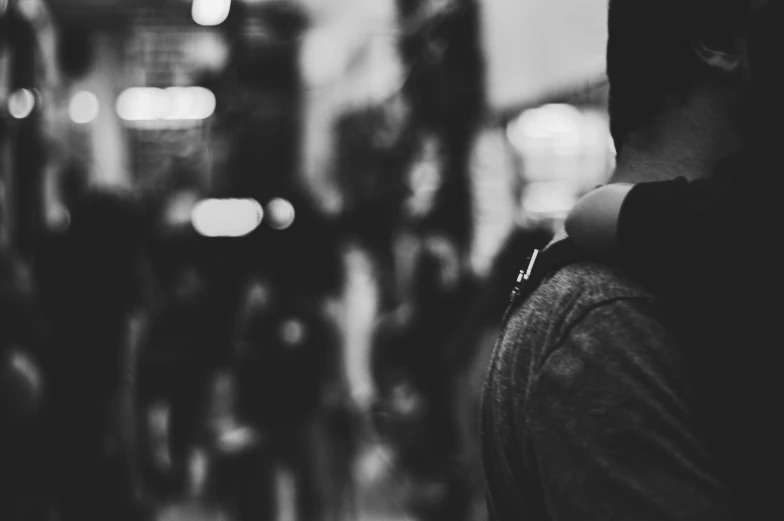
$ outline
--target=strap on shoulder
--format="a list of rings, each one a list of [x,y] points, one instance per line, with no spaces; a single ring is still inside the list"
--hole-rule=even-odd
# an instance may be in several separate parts
[[[510,299],[511,303],[519,302],[528,298],[545,280],[554,275],[563,268],[574,263],[584,260],[584,254],[568,237],[550,245],[542,251],[534,250],[531,256],[527,259],[526,268],[519,273]]]

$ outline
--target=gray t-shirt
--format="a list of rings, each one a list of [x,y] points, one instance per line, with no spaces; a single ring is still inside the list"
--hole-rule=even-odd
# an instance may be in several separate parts
[[[703,434],[690,362],[663,305],[627,278],[620,269],[580,262],[564,268],[535,291],[529,300],[510,311],[492,357],[483,389],[481,423],[489,516],[492,521],[689,520],[721,521],[731,518],[727,487],[720,481],[718,467],[708,450]]]

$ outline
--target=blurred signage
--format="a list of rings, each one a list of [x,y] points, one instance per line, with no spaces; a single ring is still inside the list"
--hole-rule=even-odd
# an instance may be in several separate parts
[[[137,11],[133,33],[126,46],[128,87],[118,97],[114,108],[130,132],[132,147],[132,164],[138,181],[144,188],[160,188],[176,177],[188,177],[195,186],[201,186],[208,175],[209,161],[204,152],[209,135],[206,123],[215,110],[217,101],[213,92],[195,85],[204,72],[222,69],[229,57],[228,45],[218,31],[195,24],[189,13],[182,10],[151,9]]]
[[[198,26],[187,11],[177,8],[167,9],[163,7],[152,9],[137,9],[133,24],[133,32],[127,43],[127,56],[130,69],[130,80],[136,86],[165,87],[191,85],[203,71],[221,69],[229,58],[228,44],[219,29]]]
[[[216,106],[216,99],[214,94],[208,89],[201,87],[169,87],[165,89],[150,87],[132,87],[121,93],[117,100],[116,109],[118,114],[126,123],[141,128],[180,128],[197,125],[214,114]]]
[[[137,182],[141,188],[151,190],[165,189],[173,183],[177,185],[184,184],[195,189],[201,189],[208,180],[210,162],[206,145],[209,135],[203,126],[189,128],[171,129],[128,129],[132,152],[132,166]]]
[[[191,27],[183,27],[179,25],[164,25],[138,26],[129,44],[128,53],[131,77],[136,85],[160,87],[188,85],[194,81],[202,71],[222,68],[228,58],[228,48],[221,36],[211,30],[197,27],[190,23]]]

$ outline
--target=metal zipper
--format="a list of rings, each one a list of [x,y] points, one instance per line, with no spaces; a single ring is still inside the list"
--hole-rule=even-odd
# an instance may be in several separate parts
[[[528,264],[527,269],[519,271],[514,287],[510,296],[510,304],[514,303],[520,296],[522,287],[526,281],[530,279],[532,270],[540,252],[538,249],[534,249],[533,253],[527,258]]]
[[[505,331],[507,321],[513,309],[520,298],[522,286],[530,279],[533,268],[540,252],[538,249],[534,249],[531,255],[527,259],[528,265],[526,269],[520,271],[516,279],[515,284],[511,293],[508,305],[502,320],[502,327]]]

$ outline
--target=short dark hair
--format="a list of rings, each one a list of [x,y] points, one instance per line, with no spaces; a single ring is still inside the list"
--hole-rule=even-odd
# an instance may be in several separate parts
[[[658,115],[667,100],[688,94],[700,76],[703,68],[694,50],[693,44],[700,31],[700,25],[707,13],[742,27],[751,0],[610,0],[608,20],[607,73],[610,86],[609,108],[612,135],[619,153],[627,136]]]

